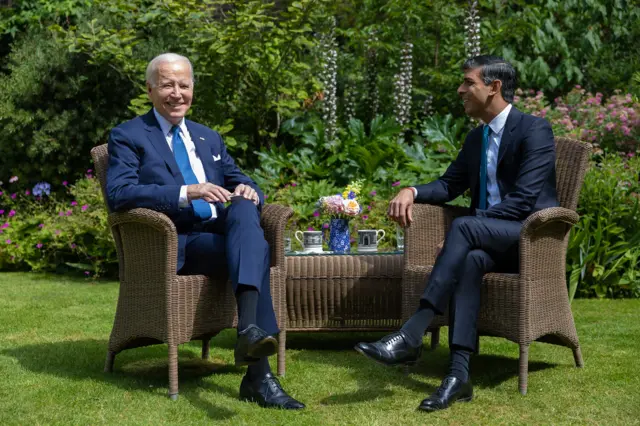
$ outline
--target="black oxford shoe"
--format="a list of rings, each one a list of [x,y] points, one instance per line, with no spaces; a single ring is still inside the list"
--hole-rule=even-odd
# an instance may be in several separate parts
[[[240,399],[246,401],[255,402],[262,407],[269,408],[277,408],[289,410],[296,410],[305,408],[304,404],[296,400],[286,393],[276,378],[270,373],[257,380],[251,381],[246,374],[241,382],[240,391]]]
[[[429,412],[442,410],[447,408],[456,401],[465,402],[471,401],[473,397],[473,390],[470,378],[467,382],[463,382],[457,378],[451,375],[444,378],[441,384],[432,395],[422,401],[417,409]]]
[[[260,358],[270,356],[276,353],[277,349],[277,341],[273,336],[269,335],[262,329],[252,324],[244,330],[238,332],[234,355],[236,366],[249,365],[256,363]]]
[[[422,344],[416,348],[410,345],[404,332],[401,329],[400,331],[387,335],[380,340],[372,343],[359,343],[355,346],[355,350],[368,357],[378,362],[388,366],[402,364],[411,365],[415,363],[422,353]]]

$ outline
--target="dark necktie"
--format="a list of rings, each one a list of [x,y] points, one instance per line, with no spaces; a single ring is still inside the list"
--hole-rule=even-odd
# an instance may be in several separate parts
[[[487,208],[487,153],[489,142],[488,140],[490,129],[489,125],[485,125],[483,129],[482,145],[481,150],[480,177],[479,199],[479,203],[478,205],[479,209],[484,210]]]
[[[173,151],[175,158],[185,182],[185,185],[198,184],[199,182],[190,164],[189,157],[184,143],[180,135],[180,130],[178,126],[174,126],[171,130],[173,134],[172,139]],[[191,201],[196,216],[203,220],[211,219],[212,213],[209,203],[201,199]]]

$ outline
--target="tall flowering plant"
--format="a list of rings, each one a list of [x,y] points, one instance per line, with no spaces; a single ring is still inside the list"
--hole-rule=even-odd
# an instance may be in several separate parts
[[[342,193],[334,195],[320,197],[317,204],[318,210],[322,213],[330,216],[334,219],[348,219],[359,215],[362,209],[357,199],[362,189],[362,181],[355,181],[347,185]]]

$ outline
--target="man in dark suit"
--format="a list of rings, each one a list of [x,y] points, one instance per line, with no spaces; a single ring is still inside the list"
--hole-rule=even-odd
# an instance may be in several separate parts
[[[220,135],[209,128],[184,118],[191,105],[194,83],[192,66],[188,58],[168,52],[155,58],[147,66],[146,85],[153,107],[150,112],[118,126],[112,130],[109,140],[109,164],[107,176],[108,203],[113,211],[121,211],[136,208],[148,208],[164,213],[175,223],[178,233],[178,274],[230,275],[238,306],[238,336],[234,355],[236,365],[250,365],[240,387],[240,399],[255,401],[261,406],[300,410],[304,405],[287,394],[271,372],[267,357],[276,352],[276,340],[273,336],[278,330],[270,292],[270,261],[269,248],[260,225],[260,213],[264,200],[263,193],[251,179],[242,173],[228,153]],[[223,203],[231,201],[226,209]]]
[[[496,56],[479,56],[467,60],[463,66],[464,79],[458,90],[467,114],[486,123],[470,131],[456,159],[439,179],[428,184],[402,189],[389,205],[389,216],[403,226],[410,226],[413,202],[439,204],[451,201],[470,188],[472,198],[469,215],[455,219],[442,245],[420,301],[419,309],[399,330],[374,343],[359,343],[355,348],[361,353],[386,365],[415,363],[421,353],[423,335],[434,317],[450,306],[450,368],[440,387],[420,404],[419,409],[429,411],[444,409],[456,401],[471,401],[473,392],[469,372],[470,355],[477,350],[477,333],[476,324],[480,306],[480,288],[484,274],[491,271],[518,272],[519,239],[523,221],[531,214],[544,208],[557,206],[554,138],[550,124],[544,119],[524,114],[511,106],[516,85],[516,73],[511,64]]]

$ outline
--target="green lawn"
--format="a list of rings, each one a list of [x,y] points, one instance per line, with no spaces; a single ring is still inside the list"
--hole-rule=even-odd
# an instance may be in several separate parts
[[[585,369],[575,369],[570,349],[534,343],[530,353],[529,395],[522,397],[517,390],[517,346],[503,339],[481,338],[481,355],[472,360],[472,377],[475,383],[476,398],[472,403],[455,405],[447,411],[429,414],[416,411],[418,403],[438,385],[447,364],[446,343],[434,352],[427,352],[408,376],[399,368],[386,368],[367,361],[351,348],[356,341],[379,337],[375,334],[289,334],[288,371],[282,382],[286,389],[307,404],[307,409],[301,412],[266,410],[238,400],[238,388],[244,369],[232,366],[235,333],[228,329],[212,341],[212,362],[200,361],[197,342],[180,348],[180,399],[174,403],[167,398],[166,346],[156,346],[125,351],[117,357],[115,374],[104,374],[102,369],[117,296],[118,284],[111,282],[93,282],[48,275],[2,273],[0,279],[0,425],[25,424],[202,424],[217,423],[244,424],[345,424],[364,425],[451,424],[640,424],[640,381],[638,357],[640,353],[640,300],[576,300],[573,306],[585,362]]]

